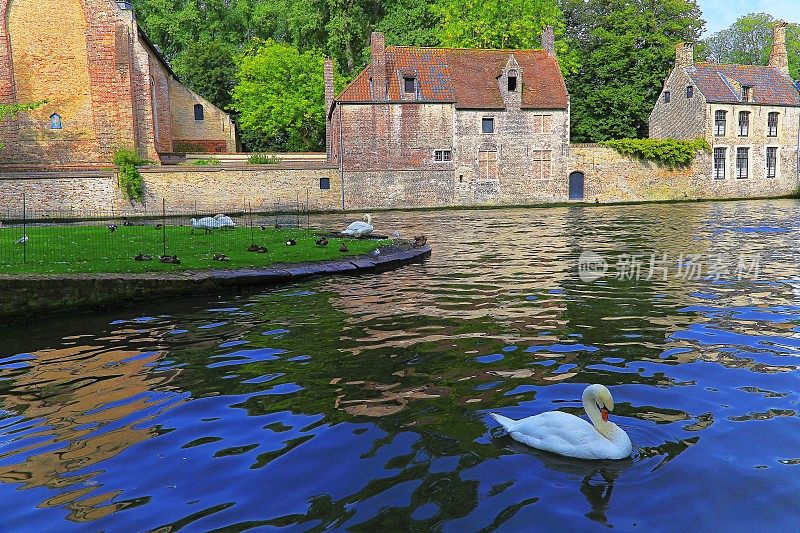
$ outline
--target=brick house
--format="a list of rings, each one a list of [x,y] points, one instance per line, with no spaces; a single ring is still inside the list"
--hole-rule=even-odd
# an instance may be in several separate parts
[[[749,190],[756,196],[766,196],[774,191],[791,189],[791,185],[797,181],[798,133],[800,126],[800,93],[789,75],[785,23],[777,23],[774,27],[774,46],[767,66],[718,64],[694,61],[692,44],[681,43],[677,46],[675,67],[665,82],[662,92],[651,114],[649,125],[651,138],[705,138],[712,147],[708,173],[710,179],[720,183],[724,180],[751,180]]]
[[[569,97],[555,54],[552,28],[543,33],[544,50],[478,50],[385,46],[383,34],[371,34],[372,62],[338,97],[334,99],[332,62],[326,62],[327,145],[329,162],[339,165],[343,186],[343,207],[350,208],[493,204],[527,204],[568,199]]]
[[[144,156],[157,161],[160,155],[180,151],[221,152],[236,151],[235,128],[228,115],[181,84],[169,66],[138,25],[129,2],[108,0],[0,0],[0,103],[48,101],[44,106],[0,123],[0,142],[6,146],[0,152],[0,168],[106,167],[118,147],[134,147]]]

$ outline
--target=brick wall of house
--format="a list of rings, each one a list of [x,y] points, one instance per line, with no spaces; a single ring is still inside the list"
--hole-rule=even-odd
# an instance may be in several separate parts
[[[707,111],[705,98],[694,86],[693,82],[682,68],[674,68],[666,82],[650,116],[649,123],[649,138],[664,138],[687,139],[702,138],[706,136]],[[664,93],[670,92],[670,103],[665,102]],[[692,97],[687,97],[687,87],[692,87]]]
[[[111,0],[0,0],[0,104],[48,100],[47,104],[31,112],[22,113],[17,120],[4,120],[0,125],[0,143],[7,146],[0,153],[0,168],[29,170],[68,166],[103,166],[109,163],[116,148],[133,146],[144,156],[157,162],[159,153],[171,153],[175,137],[171,93],[179,84],[140,32],[131,11],[121,9]],[[209,104],[207,114],[215,118],[202,127],[180,130],[181,140],[222,141],[210,144],[227,152],[236,149],[229,118],[224,125],[226,115]],[[50,118],[55,112],[61,116],[63,129],[51,129]],[[227,126],[228,135],[220,137],[218,131]],[[177,126],[185,122],[178,118]]]
[[[511,205],[566,200],[568,191],[566,176],[569,123],[568,112],[563,110],[545,110],[510,109],[502,111],[457,110],[455,120],[456,148],[454,154],[456,193],[457,203],[463,205],[486,204]],[[496,178],[489,175],[480,166],[481,151],[496,151],[497,167]],[[494,118],[495,134],[482,134],[482,118]],[[533,162],[540,157],[549,158],[551,162]],[[539,128],[540,120],[543,125],[549,123],[550,127],[543,130]]]
[[[235,129],[230,117],[212,104],[184,86],[172,78],[170,82],[170,106],[172,113],[173,152],[197,152],[201,153],[218,152],[232,152],[236,151]],[[203,120],[195,120],[195,105],[201,105],[203,109]]]
[[[726,165],[724,182],[739,181],[736,177],[736,152],[739,147],[748,148],[749,163],[748,178],[760,182],[766,180],[766,157],[767,147],[778,147],[778,167],[776,176],[779,180],[790,179],[797,184],[798,129],[800,125],[800,108],[752,105],[708,104],[705,116],[706,139],[713,148],[726,148]],[[717,110],[726,111],[726,127],[724,136],[715,136],[714,117]],[[748,136],[739,136],[738,114],[743,111],[750,113]],[[778,113],[778,135],[774,137],[768,136],[768,115],[772,112]]]

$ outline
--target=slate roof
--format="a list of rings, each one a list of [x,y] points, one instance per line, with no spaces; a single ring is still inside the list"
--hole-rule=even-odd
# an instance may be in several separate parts
[[[522,70],[522,108],[535,109],[567,109],[568,95],[565,83],[556,59],[543,50],[483,50],[442,48],[386,47],[386,68],[390,101],[400,101],[404,75],[413,75],[418,79],[419,95],[417,100],[454,103],[458,109],[505,109],[497,81],[512,54]],[[370,94],[371,66],[368,66],[337,98],[337,102],[368,102],[373,100]]]
[[[741,96],[741,86],[752,86],[753,99],[750,103],[764,105],[787,106],[800,106],[800,93],[790,77],[781,73],[778,69],[767,66],[718,64],[701,62],[687,69],[687,73],[695,83],[697,87],[710,103],[726,103],[733,104],[742,103]]]

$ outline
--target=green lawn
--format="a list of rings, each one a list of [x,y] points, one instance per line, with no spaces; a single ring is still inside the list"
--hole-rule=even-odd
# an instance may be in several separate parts
[[[168,255],[178,255],[181,265],[163,264],[158,261],[163,252],[164,233],[152,223],[140,226],[119,226],[114,234],[105,225],[62,225],[28,226],[26,232],[29,238],[26,246],[13,243],[24,234],[21,227],[0,227],[0,274],[110,273],[243,268],[268,266],[277,263],[325,260],[370,253],[379,247],[387,245],[391,241],[343,239],[331,239],[327,247],[316,246],[317,235],[313,230],[261,228],[239,227],[235,229],[219,229],[208,235],[196,230],[193,235],[189,226],[166,226],[166,250]],[[137,262],[132,258],[140,252],[155,257],[151,262]],[[251,244],[267,247],[268,253],[261,254],[246,251]],[[212,261],[212,256],[218,253],[228,255],[230,262]],[[339,251],[343,242],[350,249],[346,254]],[[286,244],[287,239],[294,239],[297,243],[294,247]]]

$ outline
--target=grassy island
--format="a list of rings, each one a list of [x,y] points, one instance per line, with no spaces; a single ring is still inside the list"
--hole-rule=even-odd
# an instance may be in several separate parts
[[[30,225],[24,230],[20,227],[0,227],[0,274],[131,273],[194,270],[261,268],[280,263],[295,263],[336,259],[350,256],[367,254],[392,242],[385,240],[366,240],[329,238],[327,246],[317,245],[318,235],[312,229],[278,229],[269,227],[218,229],[208,234],[201,230],[192,231],[188,226],[159,226],[153,223],[129,226],[121,225],[111,228],[107,225]],[[177,256],[181,264],[166,264],[159,261],[161,255]],[[267,249],[265,253],[250,252],[247,248],[254,244]],[[152,256],[151,261],[135,261],[134,257],[140,254]],[[224,254],[229,260],[220,262],[212,258],[217,254]],[[15,242],[23,237],[23,233],[29,237],[23,245]],[[348,251],[339,250],[343,244]]]

